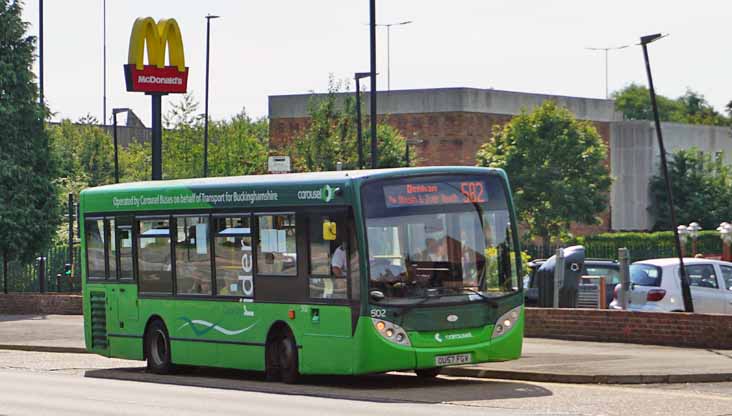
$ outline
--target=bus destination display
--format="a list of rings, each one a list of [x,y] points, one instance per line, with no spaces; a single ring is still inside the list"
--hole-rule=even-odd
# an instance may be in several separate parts
[[[463,204],[482,203],[486,202],[485,182],[481,181],[464,181],[462,182],[446,182],[388,185],[384,187],[384,195],[387,208],[392,208],[416,206],[423,206],[447,204]]]

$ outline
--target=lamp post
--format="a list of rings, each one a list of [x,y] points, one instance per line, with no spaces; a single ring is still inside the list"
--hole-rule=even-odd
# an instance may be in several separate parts
[[[219,16],[209,14],[205,16],[207,21],[206,44],[206,59],[205,78],[206,76],[205,85],[205,94],[204,129],[204,161],[203,176],[207,178],[208,172],[208,135],[209,113],[209,56],[210,34],[210,20],[219,18]]]
[[[112,108],[113,124],[114,153],[115,177],[115,183],[119,183],[119,176],[118,153],[118,146],[117,123],[117,114],[132,111],[128,108]]]
[[[360,79],[370,76],[370,72],[358,72],[354,75],[356,87],[356,111],[357,133],[358,162],[358,168],[363,170],[363,162],[364,158],[363,151],[362,124],[361,110],[360,101]]]
[[[693,312],[694,310],[688,277],[684,266],[683,257],[681,249],[681,242],[678,230],[676,227],[676,218],[673,200],[673,195],[668,171],[666,153],[663,140],[655,92],[647,49],[647,45],[665,36],[660,33],[641,37],[640,42],[642,47],[646,70],[649,86],[649,90],[654,117],[655,126],[660,152],[662,170],[664,177],[668,200],[671,223],[675,238],[675,243],[679,258],[679,269],[681,278],[682,294],[686,312]]]
[[[413,21],[402,21],[400,22],[391,23],[383,24],[376,24],[376,26],[381,27],[387,27],[387,90],[390,91],[390,28],[393,26],[401,26],[413,23]]]
[[[682,224],[682,225],[677,226],[677,232],[679,236],[681,243],[681,250],[680,252],[682,257],[686,257],[686,246],[689,236],[689,231],[687,226]]]
[[[369,0],[370,32],[370,79],[371,83],[370,106],[370,111],[371,117],[370,122],[371,144],[371,166],[374,170],[378,165],[377,132],[377,93],[376,70],[376,25],[375,21],[376,17],[376,8],[375,4],[376,0]]]
[[[418,145],[424,142],[420,139],[412,138],[414,139],[407,139],[405,142],[405,161],[406,167],[410,167],[410,159],[409,146],[412,145]]]
[[[720,237],[722,240],[723,247],[722,256],[721,260],[726,261],[732,260],[732,251],[730,247],[732,243],[732,225],[727,222],[722,222],[717,229],[720,233]]]
[[[631,45],[621,45],[623,46],[609,47],[586,47],[585,49],[593,51],[604,51],[605,71],[605,99],[609,98],[608,75],[608,52],[612,50],[618,50],[625,49]]]

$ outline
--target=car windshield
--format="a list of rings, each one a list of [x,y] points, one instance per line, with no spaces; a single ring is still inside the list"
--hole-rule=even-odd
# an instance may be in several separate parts
[[[630,266],[630,281],[634,284],[645,286],[653,286],[658,287],[661,283],[661,269],[656,266],[645,264],[634,264]]]
[[[500,296],[517,290],[517,268],[507,200],[501,180],[497,177],[464,178],[460,177],[429,177],[416,179],[391,181],[368,185],[364,191],[370,272],[370,290],[382,292],[387,301],[397,302],[415,298],[460,295],[475,299]]]

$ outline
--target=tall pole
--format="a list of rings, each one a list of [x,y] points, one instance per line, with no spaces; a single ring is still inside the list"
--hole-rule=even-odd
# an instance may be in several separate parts
[[[210,20],[220,17],[209,14],[205,17],[207,21],[206,42],[206,47],[205,86],[205,91],[204,134],[204,161],[203,176],[208,177],[208,135],[209,113],[209,63],[210,29]]]
[[[387,25],[387,90],[390,91],[390,31],[391,25]]]
[[[595,51],[603,51],[605,60],[604,64],[605,68],[605,98],[608,99],[609,97],[609,51],[613,50],[617,50],[624,49],[631,45],[620,45],[622,46],[608,47],[588,47],[584,49]]]
[[[41,105],[41,110],[44,111],[43,119],[45,120],[44,101],[44,43],[43,24],[44,20],[43,15],[43,0],[39,0],[39,101]]]
[[[376,25],[375,21],[376,11],[375,0],[369,0],[370,6],[370,78],[371,84],[370,105],[370,109],[371,155],[371,166],[373,170],[378,166],[377,133],[377,92],[376,69]]]
[[[162,95],[158,93],[151,94],[152,106],[152,180],[162,180],[162,137],[161,102]]]
[[[662,172],[664,176],[672,227],[674,233],[676,249],[679,257],[679,268],[681,276],[682,295],[686,312],[694,312],[693,302],[692,300],[688,278],[684,264],[680,238],[677,227],[671,183],[668,172],[667,164],[666,151],[664,145],[655,92],[647,49],[648,44],[662,37],[661,33],[652,35],[641,37],[641,44],[643,51],[651,101],[654,117],[655,127],[660,151]]]
[[[608,58],[608,49],[606,48],[604,52],[605,54],[605,98],[608,99],[609,97],[609,87],[608,83],[609,77],[608,71],[609,73]]]
[[[356,113],[357,135],[358,161],[358,168],[363,170],[363,154],[362,131],[361,115],[360,92],[360,80],[358,72],[355,76],[356,90]]]
[[[106,15],[107,17],[106,8],[106,0],[104,0],[103,3],[103,107],[102,124],[106,125],[107,121],[106,117],[107,93],[107,55],[106,50],[107,46],[106,37]]]
[[[113,129],[114,151],[114,156],[115,178],[115,183],[119,183],[119,175],[118,154],[118,150],[117,117],[117,112],[113,110]]]

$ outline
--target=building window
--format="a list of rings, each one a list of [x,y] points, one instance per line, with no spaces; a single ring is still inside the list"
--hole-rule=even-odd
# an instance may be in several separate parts
[[[257,273],[261,274],[272,275],[295,276],[297,268],[295,214],[279,214],[277,215],[258,215]]]
[[[138,238],[138,268],[141,292],[172,294],[172,273],[169,219],[145,219],[139,221]]]
[[[208,242],[208,217],[202,216],[194,217],[177,217],[176,222],[175,264],[176,286],[178,294],[212,295],[211,261]]]
[[[214,218],[214,244],[217,294],[225,296],[243,296],[254,297],[253,272],[253,255],[250,223],[252,219],[248,216],[220,217]]]

